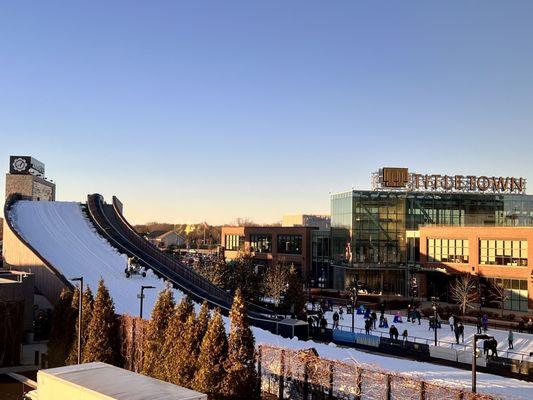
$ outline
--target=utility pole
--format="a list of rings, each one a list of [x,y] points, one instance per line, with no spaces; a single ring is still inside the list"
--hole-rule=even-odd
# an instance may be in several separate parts
[[[83,314],[82,316],[83,296],[83,276],[76,278],[72,278],[71,281],[75,281],[80,282],[79,295],[79,303],[78,308],[79,306],[78,321],[78,348],[77,363],[81,365],[81,353],[82,343],[81,345],[82,337],[82,320]]]

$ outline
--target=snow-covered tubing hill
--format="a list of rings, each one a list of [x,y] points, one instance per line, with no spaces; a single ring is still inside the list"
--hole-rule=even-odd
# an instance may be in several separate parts
[[[83,275],[84,281],[95,293],[99,279],[103,278],[114,300],[117,313],[128,313],[134,315],[139,312],[139,301],[136,295],[140,293],[140,285],[152,285],[161,290],[165,287],[165,283],[154,275],[152,271],[148,271],[145,279],[138,275],[134,275],[130,278],[125,278],[124,269],[127,264],[127,257],[119,253],[102,238],[98,234],[84,213],[79,202],[47,202],[19,201],[11,208],[10,217],[13,225],[19,234],[29,243],[51,264],[68,279]],[[146,291],[144,310],[148,316],[159,290]]]
[[[159,290],[165,288],[166,284],[149,270],[145,279],[137,275],[130,278],[125,278],[124,269],[127,261],[126,256],[118,252],[98,234],[86,216],[80,203],[72,202],[41,202],[19,201],[11,208],[9,216],[12,225],[21,237],[45,258],[56,270],[67,278],[83,276],[86,283],[95,291],[100,277],[104,279],[114,300],[117,313],[136,315],[139,311],[139,301],[137,297],[141,285],[154,285],[158,290],[146,291],[144,315],[149,316]],[[333,344],[328,345],[294,339],[289,340],[254,327],[253,331],[257,343],[273,344],[294,349],[303,349],[314,347],[321,356],[345,361],[350,360],[360,363],[373,364],[383,369],[405,373],[438,383],[468,388],[471,376],[469,370],[463,370],[426,363],[387,357],[340,347]],[[533,383],[487,374],[479,373],[478,378],[478,390],[503,395],[507,398],[526,399],[533,399]],[[178,302],[183,296],[180,291],[173,290]],[[226,326],[229,330],[229,322],[225,317]]]

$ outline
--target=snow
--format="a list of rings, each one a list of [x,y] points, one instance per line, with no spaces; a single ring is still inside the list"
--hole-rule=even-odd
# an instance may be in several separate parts
[[[158,291],[166,288],[166,283],[155,275],[151,270],[147,270],[147,275],[144,279],[139,275],[134,275],[130,278],[125,278],[124,269],[127,264],[127,256],[118,252],[104,239],[100,237],[82,210],[80,203],[72,202],[48,202],[18,201],[10,211],[10,218],[17,232],[41,254],[53,266],[68,279],[75,277],[84,276],[84,286],[88,285],[95,295],[99,279],[103,278],[114,301],[116,312],[122,314],[138,315],[139,309],[139,301],[136,296],[140,293],[140,285],[151,285],[158,289],[144,290],[145,296],[143,310],[144,315],[148,315],[156,301]],[[175,295],[178,300],[184,295],[175,289]]]
[[[84,214],[79,203],[71,202],[39,202],[19,201],[12,208],[10,218],[19,234],[32,245],[35,249],[67,278],[83,276],[86,283],[95,291],[100,277],[104,278],[106,284],[114,301],[117,312],[133,315],[138,314],[139,304],[137,297],[141,285],[154,285],[156,290],[146,291],[144,315],[148,316],[155,302],[158,292],[166,287],[166,283],[148,270],[146,278],[138,276],[126,278],[124,274],[126,256],[116,251],[109,243],[99,236]],[[314,347],[322,357],[373,365],[379,368],[403,373],[433,382],[469,388],[471,379],[471,371],[379,355],[342,347],[332,344],[324,344],[294,339],[286,339],[258,328],[252,327],[257,344],[270,344],[297,350]],[[478,373],[478,391],[502,395],[506,398],[527,399],[533,398],[533,383],[482,373]],[[412,334],[423,335],[424,327],[418,329],[409,325],[409,330]],[[520,348],[529,348],[519,340],[519,334],[515,334],[516,342]],[[180,291],[174,289],[175,299],[179,302],[183,295]],[[229,319],[224,317],[227,331],[229,331]],[[438,332],[444,334],[446,326]],[[345,313],[345,323],[348,318]]]
[[[489,328],[487,334],[495,337],[498,342],[498,355],[504,357],[521,359],[523,355],[515,353],[522,353],[528,355],[533,351],[533,335],[525,333],[519,333],[513,330],[514,339],[513,343],[514,349],[508,351],[507,330],[495,329],[491,328],[489,318]],[[471,351],[473,336],[477,331],[476,327],[472,325],[464,325],[464,344],[460,339],[460,345],[456,344],[455,336],[447,321],[442,321],[442,327],[437,331],[439,346],[461,350],[467,350]],[[421,319],[421,325],[418,325],[418,321],[414,324],[407,322],[407,317],[402,313],[403,323],[393,323],[394,315],[385,313],[389,326],[395,324],[401,336],[404,329],[407,329],[409,336],[416,337],[417,342],[434,344],[434,331],[429,329],[429,320],[425,319]],[[352,315],[346,313],[346,309],[344,306],[343,320],[338,321],[343,330],[351,330],[351,321]],[[355,315],[354,323],[354,327],[364,329],[365,320],[363,315]],[[379,321],[376,322],[376,329],[370,334],[379,335],[381,333],[388,337],[389,328],[379,328]],[[324,316],[328,321],[328,326],[332,328],[333,322],[332,318],[334,311],[327,311]],[[525,359],[533,362],[533,357],[525,357]],[[334,307],[335,311],[339,311],[339,307]],[[377,314],[379,319],[380,312],[375,310]]]

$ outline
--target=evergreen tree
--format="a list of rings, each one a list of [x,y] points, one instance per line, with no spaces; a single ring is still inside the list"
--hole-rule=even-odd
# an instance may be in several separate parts
[[[202,341],[207,331],[209,322],[209,310],[207,301],[204,301],[202,305],[196,321],[195,334],[195,340],[197,345],[196,348],[196,355],[200,354],[200,349]]]
[[[193,389],[208,394],[210,399],[215,399],[221,394],[225,377],[225,372],[224,367],[227,358],[228,346],[224,324],[218,308],[209,322],[207,331],[202,341],[200,353],[198,360],[198,367],[194,381]]]
[[[303,284],[294,265],[292,265],[289,271],[287,289],[284,297],[283,304],[283,309],[286,313],[290,313],[296,316],[300,314],[303,309],[305,305],[305,293],[303,289]]]
[[[162,369],[164,358],[161,350],[164,344],[166,330],[175,308],[175,302],[172,290],[166,289],[159,293],[158,299],[152,311],[151,318],[148,324],[147,331],[145,336],[144,347],[143,368],[142,373],[162,380],[164,376]]]
[[[92,292],[89,286],[86,286],[83,291],[82,308],[82,353],[88,337],[88,329],[90,321],[92,317],[94,300]],[[79,291],[77,287],[72,298],[72,308],[74,323],[73,327],[74,331],[74,335],[66,363],[69,365],[77,364],[78,360],[78,331],[79,323],[78,325],[79,307]]]
[[[115,311],[114,305],[108,290],[104,284],[103,279],[100,279],[95,301],[94,300],[93,314],[88,327],[88,337],[83,350],[83,363],[98,361],[114,365],[120,365],[119,326],[119,321]]]
[[[230,267],[229,285],[231,290],[235,291],[239,288],[246,301],[256,301],[262,296],[262,286],[260,277],[255,271],[255,266],[253,258],[249,252],[244,254],[240,254],[234,261]]]
[[[66,288],[62,290],[58,304],[54,308],[52,316],[50,335],[48,345],[48,362],[50,368],[64,366],[75,335],[75,328],[76,314],[72,307],[73,292]]]
[[[231,323],[230,332],[228,343],[228,356],[225,366],[226,374],[223,384],[223,393],[230,399],[248,400],[259,399],[260,395],[257,373],[255,367],[256,356],[255,349],[255,341],[252,332],[248,325],[245,302],[240,290],[237,290],[234,299],[230,313],[230,319]]]
[[[176,308],[176,315],[182,324],[186,322],[189,316],[190,315],[194,313],[194,306],[189,296],[185,296],[180,302]]]
[[[165,343],[163,348],[163,352],[165,357],[165,374],[164,379],[169,382],[186,387],[191,387],[193,378],[196,370],[196,362],[197,358],[195,348],[197,345],[195,341],[196,327],[196,318],[193,309],[186,315],[187,308],[181,307],[187,300],[183,300],[177,308],[169,323],[165,336]],[[181,319],[187,317],[185,324]]]

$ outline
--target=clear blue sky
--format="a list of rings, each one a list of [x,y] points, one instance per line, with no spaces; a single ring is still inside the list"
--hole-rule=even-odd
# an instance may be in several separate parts
[[[529,176],[533,193],[533,1],[521,1],[279,1],[90,1],[5,1],[0,6],[0,163],[7,172],[9,154],[30,154],[46,163],[48,175],[57,181],[59,200],[84,200],[87,193],[116,194],[125,204],[127,217],[134,222],[158,221],[227,223],[239,216],[265,222],[279,220],[284,212],[329,212],[329,192],[356,187],[369,188],[369,173],[383,165],[407,167],[422,172]]]

